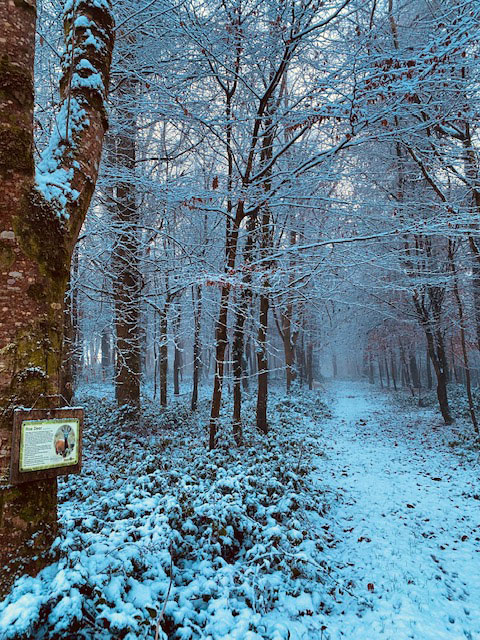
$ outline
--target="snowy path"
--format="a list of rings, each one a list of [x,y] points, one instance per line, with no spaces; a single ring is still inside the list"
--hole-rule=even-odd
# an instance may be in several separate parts
[[[344,382],[331,389],[336,417],[326,425],[322,439],[325,443],[327,458],[318,458],[318,477],[341,496],[332,511],[338,542],[326,552],[328,563],[338,568],[336,574],[349,591],[329,615],[327,631],[331,640],[342,638],[349,640],[480,640],[480,496],[479,467],[453,453],[445,442],[445,428],[434,414],[429,410],[406,412],[390,403],[388,396],[361,384]]]

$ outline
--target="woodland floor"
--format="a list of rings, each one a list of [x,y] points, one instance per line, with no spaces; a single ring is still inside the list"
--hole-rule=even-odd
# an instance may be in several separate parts
[[[331,514],[335,520],[337,544],[329,549],[329,563],[340,567],[343,580],[352,579],[350,593],[330,618],[328,629],[332,640],[341,637],[350,640],[403,639],[428,640],[480,639],[480,504],[479,455],[472,450],[461,453],[458,448],[458,434],[466,425],[446,427],[432,410],[399,408],[386,393],[372,391],[369,385],[349,382],[328,388],[335,419],[325,423],[322,440],[328,457],[318,459],[318,475],[343,497]],[[366,595],[373,608],[361,604]]]
[[[114,404],[111,387],[85,388],[82,401],[87,414],[83,474],[59,482],[59,511],[61,531],[55,545],[58,555],[37,578],[21,577],[0,608],[0,639],[43,640],[153,640],[159,611],[166,606],[159,638],[176,640],[480,640],[480,449],[465,419],[447,428],[434,408],[419,408],[412,399],[357,382],[329,382],[323,390],[285,396],[282,390],[272,389],[270,400],[271,433],[266,440],[254,430],[254,397],[245,399],[245,446],[240,450],[233,446],[229,432],[231,406],[224,406],[222,444],[213,454],[205,450],[205,426],[208,420],[208,395],[195,415],[185,409],[185,394],[164,413],[146,399],[142,421],[128,424]],[[169,589],[172,561],[174,581]]]

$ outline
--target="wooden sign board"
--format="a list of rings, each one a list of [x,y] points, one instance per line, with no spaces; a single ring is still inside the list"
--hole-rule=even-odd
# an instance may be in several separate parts
[[[10,476],[10,483],[15,484],[54,477],[71,473],[79,473],[81,469],[83,421],[84,413],[82,408],[62,408],[60,409],[15,409],[14,414]]]

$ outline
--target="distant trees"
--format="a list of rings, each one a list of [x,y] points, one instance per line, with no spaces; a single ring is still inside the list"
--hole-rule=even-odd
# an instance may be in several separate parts
[[[165,409],[173,395],[181,398],[191,373],[190,409],[198,409],[203,381],[213,381],[208,437],[211,449],[227,434],[218,430],[226,390],[232,393],[232,432],[238,446],[244,441],[242,409],[246,389],[256,392],[256,428],[267,433],[269,381],[276,379],[291,393],[303,384],[312,387],[321,370],[336,377],[348,372],[397,389],[436,385],[440,409],[447,423],[451,418],[447,389],[449,379],[465,381],[471,397],[479,366],[480,298],[478,245],[478,48],[474,36],[479,17],[478,4],[467,0],[447,3],[341,0],[325,5],[314,0],[258,1],[189,0],[177,3],[122,0],[115,4],[118,28],[110,103],[111,125],[99,183],[78,252],[78,276],[72,275],[75,336],[82,336],[84,375],[106,381],[114,368],[117,404],[139,407],[141,385]],[[38,104],[47,106],[51,98],[42,86]],[[42,57],[40,70],[46,77],[51,67]],[[38,109],[40,121],[45,120],[46,107]]]

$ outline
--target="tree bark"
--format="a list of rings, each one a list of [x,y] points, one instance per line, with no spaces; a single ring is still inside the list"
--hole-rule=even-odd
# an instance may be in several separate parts
[[[111,374],[112,360],[111,339],[111,335],[108,327],[104,327],[102,331],[101,338],[101,356],[102,378],[104,381],[109,379]]]
[[[265,435],[268,431],[267,411],[268,397],[268,356],[267,345],[269,302],[269,280],[268,275],[264,274],[260,296],[259,325],[257,339],[257,356],[258,378],[256,417],[256,427]],[[263,206],[260,235],[260,257],[265,260],[271,248],[273,240],[273,235],[271,227],[271,217],[269,203],[265,202]],[[272,157],[274,133],[272,127],[272,117],[267,117],[264,123],[265,131],[262,141],[261,165],[267,166]],[[264,191],[267,195],[271,188],[271,168],[267,168],[263,186]],[[265,269],[270,268],[271,262],[265,261]],[[265,112],[269,113],[268,105]]]
[[[450,265],[453,276],[453,287],[454,295],[456,300],[459,319],[461,344],[464,361],[464,369],[469,411],[473,427],[476,433],[479,434],[479,428],[475,412],[471,384],[471,375],[465,333],[465,322],[463,304],[461,299],[455,262],[453,244],[449,240],[449,253]]]
[[[380,388],[383,389],[383,383],[382,366],[381,361],[379,356],[377,359],[378,368],[379,380],[380,384]]]
[[[179,302],[175,303],[175,312],[173,320],[174,346],[174,360],[173,364],[174,384],[174,395],[178,396],[180,392],[180,373],[182,353],[180,342],[180,335],[181,313]]]
[[[193,376],[192,385],[191,408],[192,411],[196,411],[198,404],[198,388],[201,370],[201,350],[200,335],[201,323],[202,294],[201,285],[196,285],[192,290],[192,295],[194,322],[193,360]],[[196,289],[196,297],[194,292]]]
[[[116,398],[118,406],[127,405],[135,408],[140,406],[141,359],[140,350],[140,295],[141,279],[139,269],[139,214],[136,201],[135,169],[136,165],[136,117],[132,106],[135,100],[136,80],[133,76],[125,76],[119,91],[117,110],[120,130],[115,139],[115,148],[114,163],[119,170],[120,178],[116,187],[116,196],[112,209],[116,231],[115,246],[113,255],[115,324],[116,332],[116,364],[115,387]]]
[[[307,377],[309,390],[313,390],[313,342],[310,340],[307,345],[307,356],[306,361],[307,359]]]
[[[337,357],[335,353],[333,353],[332,356],[332,362],[333,378],[336,379],[338,375],[337,364]]]
[[[409,356],[409,362],[410,366],[409,369],[413,387],[416,388],[420,388],[420,378],[415,354],[411,349]]]
[[[162,310],[159,311],[159,339],[160,343],[159,352],[159,372],[160,404],[163,408],[167,406],[168,359],[168,313],[170,302],[166,301]]]
[[[267,342],[268,321],[269,299],[267,294],[261,294],[260,299],[259,326],[257,339],[258,343],[257,350],[258,382],[256,417],[256,424],[258,429],[263,433],[268,433],[267,409],[268,399],[268,365]]]
[[[392,380],[393,386],[395,391],[397,391],[396,368],[394,356],[393,351],[391,354],[391,368]]]
[[[428,350],[428,346],[427,344],[426,361],[426,366],[427,386],[429,390],[431,390],[433,385],[432,375],[431,368],[431,363]]]
[[[252,301],[251,280],[251,273],[249,267],[252,260],[252,255],[254,243],[255,223],[255,217],[250,217],[248,221],[248,232],[243,252],[244,266],[244,275],[242,279],[242,288],[239,297],[235,320],[232,350],[233,368],[233,398],[234,402],[233,413],[233,433],[237,446],[241,446],[243,439],[243,434],[241,418],[242,386],[242,380],[245,375],[245,358],[244,354],[245,334],[245,322],[247,318],[247,313]]]
[[[215,369],[209,429],[209,450],[215,449],[216,443],[216,438],[221,404],[225,359],[225,353],[227,345],[227,334],[228,306],[230,294],[230,283],[224,283],[221,288],[220,308],[215,333]],[[244,202],[240,201],[237,207],[236,216],[231,229],[227,227],[226,260],[225,271],[228,272],[234,269],[237,249],[239,226],[243,218],[243,210]]]
[[[418,295],[414,295],[414,302],[418,317],[426,335],[428,353],[435,372],[437,383],[437,398],[442,416],[446,424],[451,424],[453,421],[450,412],[447,389],[448,373],[448,368],[444,343],[443,333],[440,324],[440,302],[435,303],[436,305],[431,315],[429,313],[425,305],[425,301]],[[435,296],[433,291],[429,296],[433,301]]]
[[[56,479],[25,483],[14,487],[9,485],[13,409],[17,406],[53,407],[59,404],[65,294],[68,282],[72,253],[91,198],[96,180],[106,122],[104,100],[109,81],[109,73],[113,43],[113,22],[109,11],[85,0],[77,4],[75,17],[86,17],[100,45],[99,50],[86,46],[87,29],[68,11],[64,17],[66,45],[75,43],[74,55],[65,57],[60,88],[60,115],[53,130],[48,147],[38,166],[36,185],[33,157],[33,81],[36,8],[34,0],[19,2],[0,2],[0,9],[0,144],[0,302],[2,309],[0,328],[0,597],[4,596],[18,573],[36,573],[47,561],[47,551],[57,531],[56,500]],[[78,65],[86,59],[101,75],[103,88],[88,88],[83,79],[91,73]],[[53,185],[51,173],[63,169],[66,175],[62,191]]]
[[[384,361],[385,371],[386,377],[387,387],[390,388],[390,379],[388,363],[387,354],[386,350],[384,350]]]

